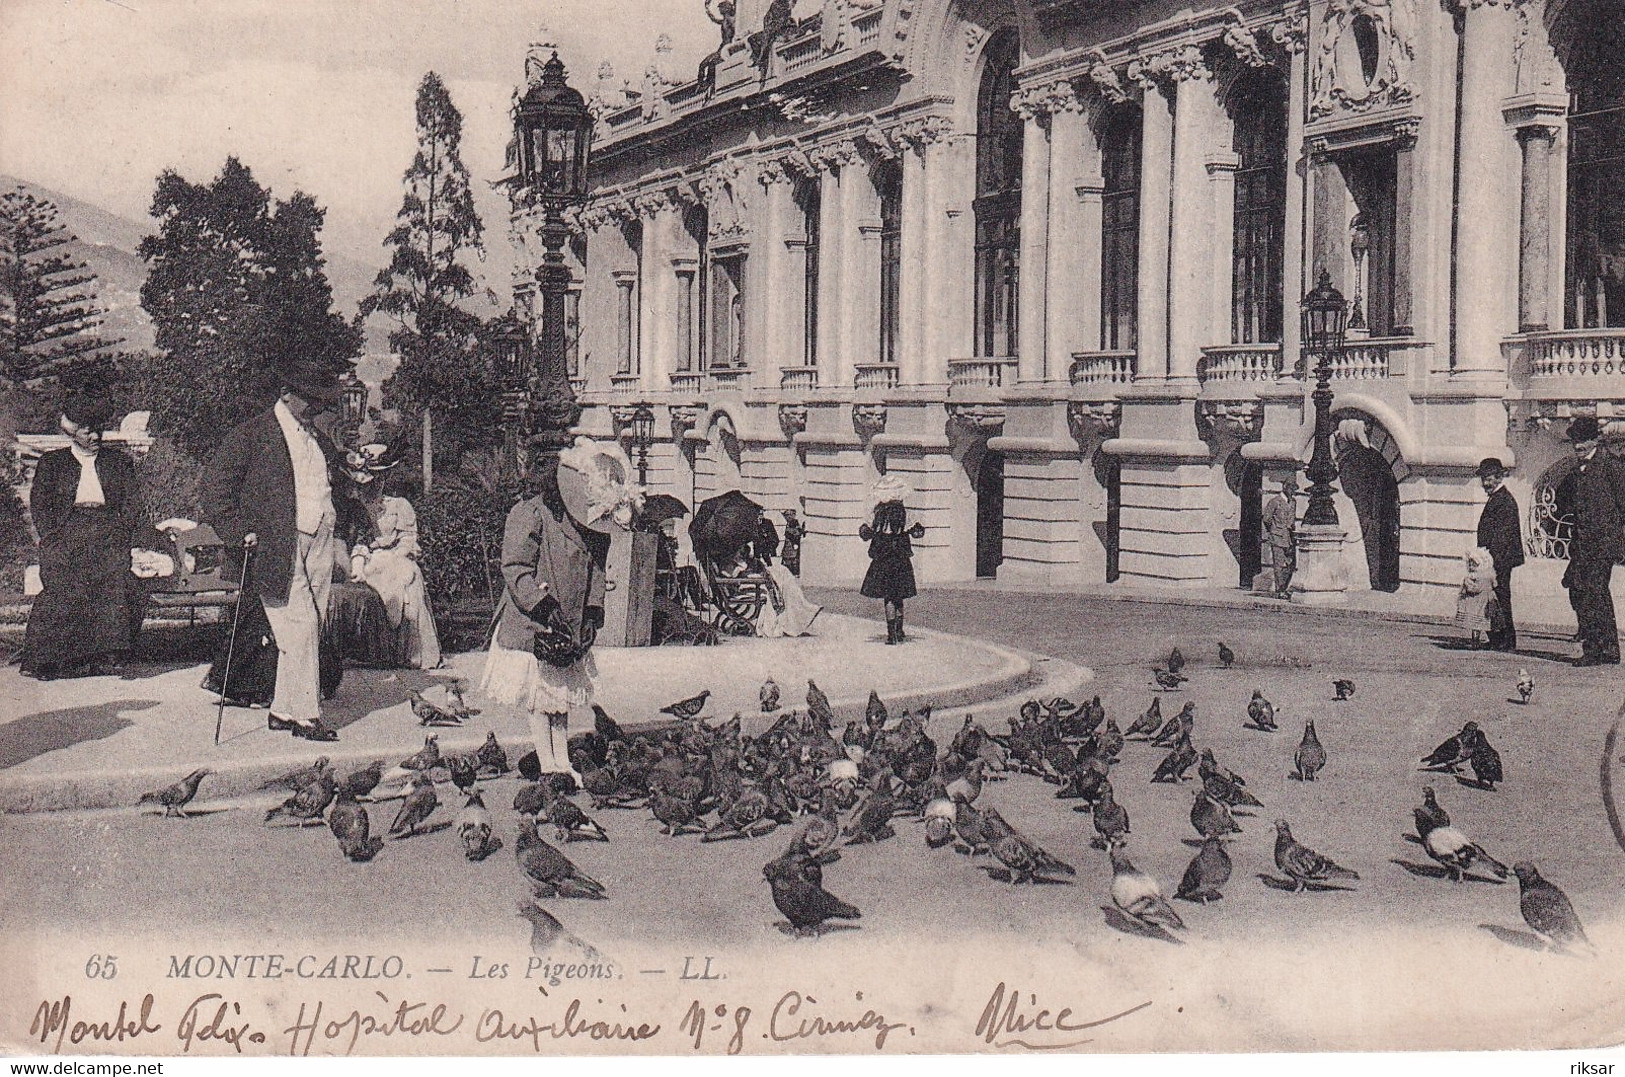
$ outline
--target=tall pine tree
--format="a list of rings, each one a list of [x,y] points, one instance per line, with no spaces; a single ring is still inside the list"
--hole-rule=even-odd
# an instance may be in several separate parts
[[[494,372],[479,345],[480,317],[464,305],[476,292],[476,280],[465,263],[470,254],[483,258],[482,225],[474,206],[468,171],[460,157],[462,118],[441,78],[432,71],[423,76],[416,99],[417,152],[403,177],[405,191],[396,226],[383,241],[391,251],[390,264],[376,277],[374,293],[360,304],[363,317],[382,312],[397,322],[389,342],[400,363],[385,387],[385,403],[434,431],[434,444],[425,454],[454,460],[465,450],[492,445],[500,440],[500,400]]]
[[[171,170],[158,177],[151,213],[159,220],[159,232],[143,240],[139,252],[151,267],[141,293],[142,305],[153,318],[160,352],[134,372],[132,380],[148,396],[157,431],[173,435],[193,454],[207,454],[224,431],[267,405],[275,388],[274,365],[286,357],[320,360],[337,372],[345,370],[361,351],[361,331],[332,310],[332,292],[326,276],[319,237],[325,212],[302,191],[276,203],[234,156],[209,185],[192,184]]]
[[[105,312],[95,293],[96,277],[83,262],[72,257],[68,249],[77,238],[60,222],[56,205],[19,187],[0,195],[0,390],[39,389],[107,362],[101,353],[113,343],[98,335]]]

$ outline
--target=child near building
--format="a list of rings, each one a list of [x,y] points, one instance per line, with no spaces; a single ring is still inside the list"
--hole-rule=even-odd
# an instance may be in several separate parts
[[[1472,642],[1476,647],[1481,641],[1481,633],[1487,633],[1491,627],[1496,575],[1493,558],[1489,551],[1481,547],[1473,549],[1466,557],[1467,571],[1458,597],[1456,623],[1458,627],[1471,631]]]
[[[878,502],[873,512],[872,523],[860,526],[859,537],[869,543],[870,566],[859,592],[867,597],[883,599],[887,625],[887,645],[903,643],[903,603],[917,594],[915,578],[911,563],[912,549],[911,540],[923,537],[925,528],[919,523],[908,526],[903,500],[904,488],[896,478],[888,477],[878,483],[875,492]]]

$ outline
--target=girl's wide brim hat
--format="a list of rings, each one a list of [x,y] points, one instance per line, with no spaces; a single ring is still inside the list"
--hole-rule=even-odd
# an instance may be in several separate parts
[[[375,477],[396,467],[400,462],[399,457],[392,457],[388,445],[380,443],[370,443],[347,453],[345,459],[347,470],[354,481],[361,484],[370,483]]]
[[[894,475],[887,475],[880,479],[871,490],[869,499],[872,506],[891,501],[904,502],[908,496],[910,492],[907,486]]]
[[[628,528],[642,500],[641,491],[630,480],[633,470],[627,455],[617,443],[595,441],[584,436],[577,438],[574,444],[559,453],[558,486],[565,508],[577,523],[591,530],[602,532]]]

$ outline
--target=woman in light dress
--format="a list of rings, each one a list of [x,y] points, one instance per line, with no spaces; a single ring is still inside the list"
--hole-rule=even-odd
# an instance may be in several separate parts
[[[415,511],[407,499],[386,492],[387,472],[399,461],[386,461],[386,446],[369,444],[351,456],[349,469],[371,518],[373,538],[356,544],[351,550],[351,577],[370,586],[382,598],[391,628],[396,634],[396,652],[408,667],[430,669],[440,666],[441,650],[419,560],[422,554]]]

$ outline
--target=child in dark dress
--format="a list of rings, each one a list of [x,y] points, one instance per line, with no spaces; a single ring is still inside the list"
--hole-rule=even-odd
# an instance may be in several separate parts
[[[860,588],[863,596],[883,599],[887,625],[887,645],[903,643],[903,602],[917,594],[915,578],[911,563],[912,551],[911,539],[923,538],[924,526],[916,522],[911,528],[906,525],[906,513],[901,500],[892,499],[880,502],[874,510],[873,523],[860,526],[859,537],[869,543],[870,567]]]

